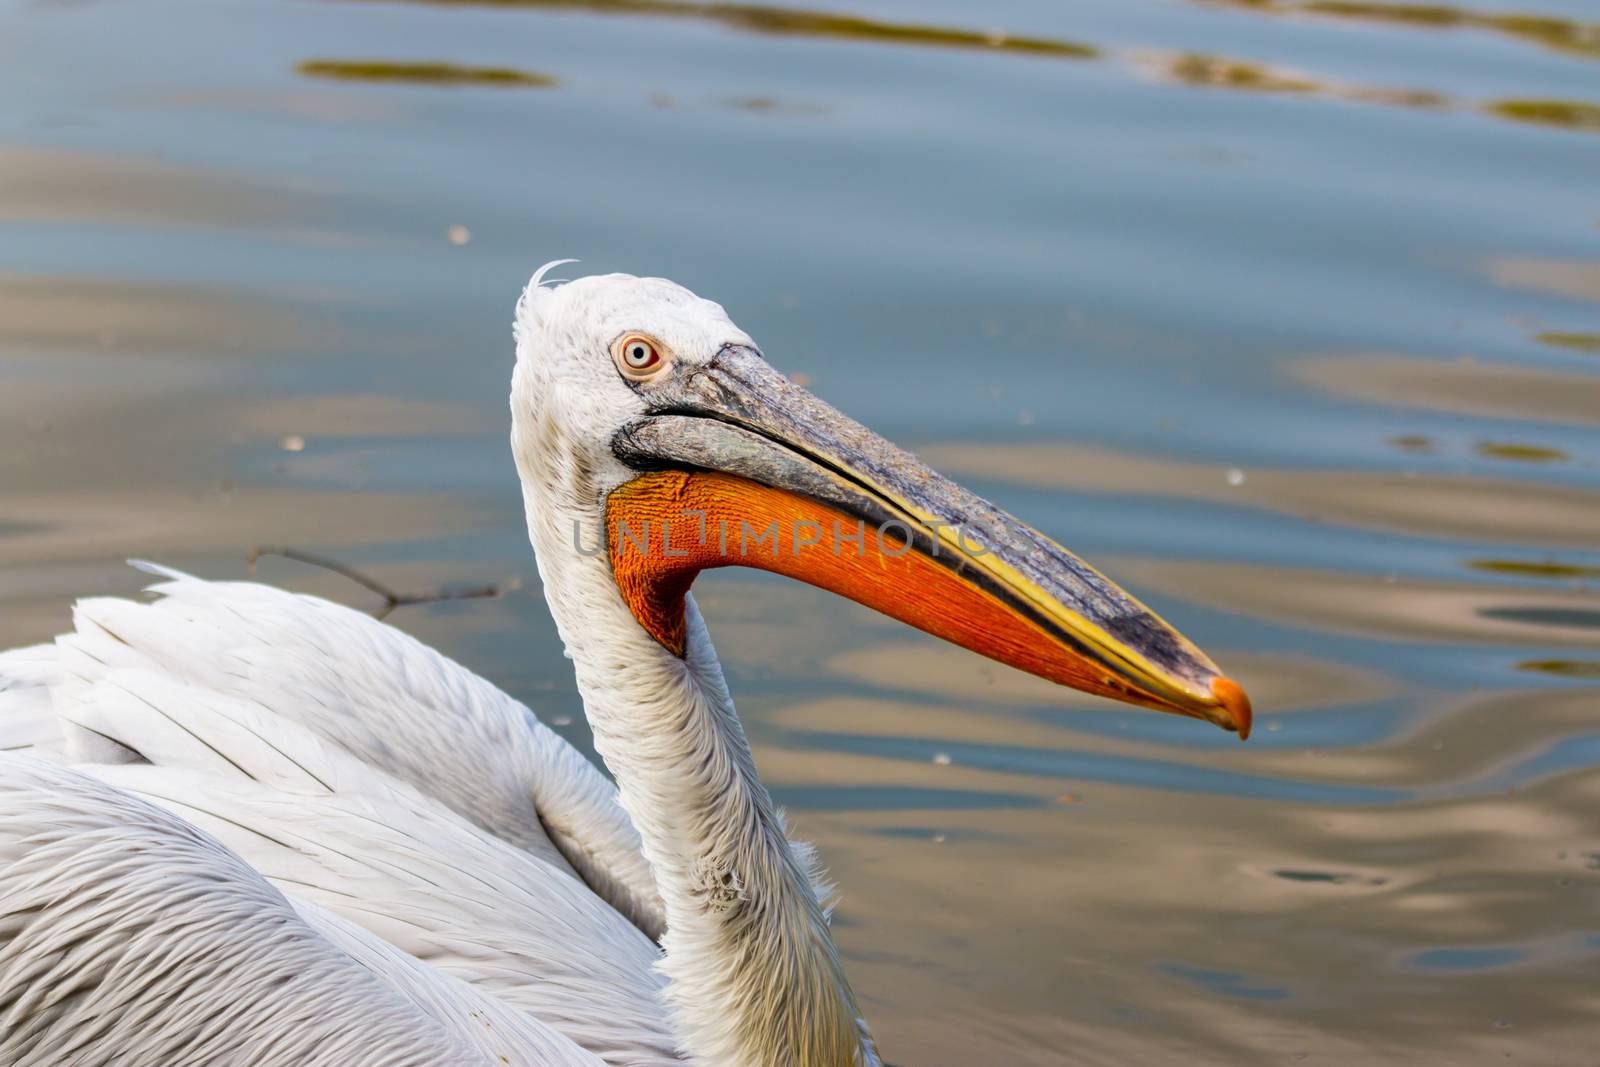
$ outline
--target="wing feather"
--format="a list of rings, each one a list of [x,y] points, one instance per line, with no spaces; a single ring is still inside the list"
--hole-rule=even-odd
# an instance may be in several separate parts
[[[136,666],[250,702],[308,727],[373,766],[413,785],[492,833],[536,855],[569,863],[590,886],[655,940],[664,928],[663,912],[635,830],[616,798],[616,789],[593,764],[521,704],[481,678],[393,627],[328,601],[253,583],[209,582],[155,568],[170,579],[151,587],[160,599],[147,604],[108,598],[80,600],[75,612],[76,631],[57,640],[71,679],[90,683],[108,672]],[[79,745],[99,763],[123,758],[86,733]]]
[[[560,864],[505,842],[414,788],[366,765],[305,727],[230,697],[188,686],[151,671],[122,669],[111,672],[63,714],[152,761],[87,767],[96,777],[168,809],[213,835],[281,889],[366,929],[441,973],[470,983],[547,1024],[611,1064],[642,1065],[676,1062],[678,1043],[662,997],[657,946]]]
[[[63,750],[64,739],[52,707],[51,687],[60,676],[54,645],[45,644],[9,650],[0,654],[0,751],[28,751],[45,756],[59,756]]]

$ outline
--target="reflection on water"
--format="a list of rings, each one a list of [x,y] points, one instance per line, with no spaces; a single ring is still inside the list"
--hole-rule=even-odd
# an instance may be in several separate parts
[[[1249,1000],[1281,1000],[1289,997],[1290,991],[1286,986],[1259,983],[1237,973],[1213,970],[1175,963],[1161,965],[1160,970],[1167,974],[1200,984],[1218,995]]]
[[[999,29],[980,31],[933,25],[887,22],[854,16],[773,6],[644,0],[378,0],[448,7],[520,8],[530,10],[573,9],[599,14],[680,18],[711,21],[739,30],[763,34],[992,51],[1073,59],[1092,59],[1108,54],[1105,49],[1073,40],[1022,35]],[[1428,110],[1448,110],[1464,105],[1449,94],[1429,89],[1369,86],[1282,70],[1265,63],[1193,52],[1166,53],[1136,50],[1113,56],[1140,68],[1154,67],[1163,79],[1187,85],[1324,98]],[[1321,2],[1277,3],[1272,0],[1203,0],[1263,11],[1366,19],[1410,25],[1477,26],[1535,40],[1568,53],[1600,55],[1600,27],[1533,16],[1481,15],[1444,7]],[[445,63],[316,60],[299,63],[297,70],[309,76],[450,86],[464,84],[546,86],[558,83],[551,76],[502,67],[474,68]],[[1575,99],[1493,99],[1472,104],[1488,115],[1517,122],[1600,133],[1600,104]]]
[[[1571,373],[1465,358],[1448,361],[1416,359],[1396,356],[1323,357],[1299,362],[1293,368],[1298,377],[1313,385],[1369,403],[1443,410],[1503,419],[1554,420],[1600,424],[1600,379],[1591,372]]]
[[[1527,13],[1496,13],[1436,4],[1367,3],[1344,0],[1198,0],[1203,3],[1278,16],[1301,16],[1416,28],[1483,30],[1534,43],[1569,56],[1600,59],[1600,23],[1586,23],[1557,17]],[[1445,108],[1456,103],[1450,95],[1430,90],[1383,89],[1351,86],[1299,76],[1275,74],[1264,64],[1189,55],[1171,63],[1168,76],[1187,83],[1274,92],[1314,93],[1338,98],[1423,108]],[[1600,132],[1600,103],[1581,99],[1539,98],[1494,98],[1477,104],[1485,114],[1517,122],[1588,132]]]
[[[329,318],[321,308],[296,307],[289,301],[193,286],[167,286],[130,279],[92,279],[58,276],[0,275],[0,316],[8,345],[15,351],[122,351],[155,354],[237,355],[284,350],[311,351],[329,342],[329,333],[318,328]]]
[[[1371,3],[1354,0],[1204,0],[1272,14],[1305,14],[1353,21],[1441,29],[1470,28],[1486,30],[1534,42],[1548,48],[1579,56],[1600,57],[1600,25],[1553,16],[1519,12],[1496,13],[1440,4]]]
[[[1221,464],[1205,464],[1140,457],[1083,446],[1038,443],[1026,445],[934,445],[918,451],[940,469],[957,476],[1061,491],[1155,495],[1264,509],[1322,524],[1336,524],[1408,534],[1419,537],[1595,547],[1593,516],[1600,510],[1600,488],[1415,471],[1363,470],[1339,471],[1276,468],[1254,469],[1248,472]],[[1402,450],[1422,456],[1438,451],[1428,439],[1411,436],[1397,439]]]
[[[0,74],[0,644],[41,641],[67,624],[70,596],[136,591],[127,555],[238,577],[251,546],[285,542],[352,561],[402,589],[503,582],[504,598],[400,610],[392,620],[510,688],[581,747],[590,743],[570,671],[541,602],[505,443],[509,303],[538,261],[580,255],[584,270],[666,273],[723,302],[787,372],[1129,583],[1248,687],[1260,719],[1249,744],[1178,717],[1114,707],[950,649],[820,591],[749,573],[715,572],[696,585],[766,778],[841,885],[839,944],[890,1061],[909,1067],[1156,1063],[1584,1063],[1594,1054],[1600,797],[1600,313],[1592,141],[1594,23],[1506,9],[1294,0],[1106,0],[1006,8],[1004,20],[890,0],[853,11],[645,0],[278,4],[236,0],[164,20],[132,5],[14,5],[0,13],[0,39],[24,41]],[[270,560],[265,578],[370,607],[342,578]]]
[[[1407,962],[1412,966],[1424,969],[1438,969],[1456,971],[1482,970],[1499,968],[1523,961],[1529,956],[1530,952],[1517,948],[1482,947],[1478,948],[1446,948],[1429,950],[1412,955]]]
[[[996,702],[1050,709],[1103,709],[1097,700],[970,654],[923,643],[884,642],[849,648],[828,657],[823,663],[827,673],[877,688],[910,693],[925,699],[961,700],[979,704]],[[1317,660],[1307,656],[1238,652],[1225,656],[1231,673],[1272,715],[1315,708],[1338,707],[1379,701],[1395,695],[1395,684],[1382,676],[1341,663]]]
[[[1203,596],[1208,603],[1304,628],[1415,643],[1511,645],[1527,643],[1600,647],[1600,635],[1594,634],[1593,620],[1600,605],[1600,592],[1536,588],[1508,590],[1502,586],[1396,578],[1391,575],[1365,575],[1217,563],[1146,561],[1131,565],[1127,572],[1148,586],[1192,596]]]
[[[445,7],[484,7],[538,10],[577,10],[598,14],[685,18],[712,21],[741,31],[776,35],[855,40],[875,43],[994,50],[1064,58],[1091,58],[1099,53],[1096,48],[1073,41],[1014,34],[999,30],[984,32],[908,22],[891,22],[845,14],[764,5],[678,2],[674,0],[403,0]]]
[[[0,216],[9,221],[64,222],[135,225],[146,224],[183,228],[227,228],[298,225],[328,213],[324,198],[312,190],[275,187],[250,176],[224,174],[147,158],[134,158],[117,154],[0,145]]]
[[[1273,876],[1295,882],[1324,884],[1338,886],[1361,884],[1373,887],[1379,887],[1387,884],[1387,879],[1382,877],[1372,877],[1366,878],[1347,872],[1292,870],[1277,870],[1272,872]]]
[[[1600,261],[1583,260],[1579,261],[1508,256],[1494,260],[1490,265],[1491,276],[1501,285],[1541,291],[1584,301],[1600,302]]]
[[[1410,108],[1443,110],[1457,107],[1459,102],[1444,93],[1423,89],[1389,88],[1346,84],[1274,68],[1268,64],[1193,53],[1184,53],[1166,57],[1155,66],[1165,80],[1192,86],[1209,87],[1260,93],[1299,95]],[[1600,131],[1600,106],[1578,100],[1491,100],[1481,105],[1484,113],[1512,121],[1584,131]]]

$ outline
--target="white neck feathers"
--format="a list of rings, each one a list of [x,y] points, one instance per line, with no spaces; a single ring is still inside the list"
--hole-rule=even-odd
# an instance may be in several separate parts
[[[829,933],[810,849],[788,841],[780,814],[760,779],[702,618],[691,599],[687,606],[688,644],[683,660],[662,647],[636,622],[617,589],[605,554],[587,556],[578,546],[593,549],[600,527],[590,468],[525,423],[512,438],[524,486],[529,528],[547,600],[574,667],[597,750],[617,780],[621,801],[638,829],[667,913],[663,968],[686,1050],[700,1062],[726,1067],[871,1067],[878,1062]]]

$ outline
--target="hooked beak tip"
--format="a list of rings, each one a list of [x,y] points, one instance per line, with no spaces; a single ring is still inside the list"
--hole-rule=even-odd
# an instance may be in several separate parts
[[[1218,676],[1211,681],[1211,692],[1221,706],[1227,710],[1241,741],[1247,740],[1252,726],[1252,708],[1249,698],[1237,683],[1226,677]]]

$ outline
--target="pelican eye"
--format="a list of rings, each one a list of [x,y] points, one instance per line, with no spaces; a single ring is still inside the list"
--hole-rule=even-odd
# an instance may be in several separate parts
[[[642,334],[630,333],[621,338],[614,346],[614,357],[619,369],[625,377],[637,380],[647,379],[655,376],[666,366],[667,360],[658,342]]]

